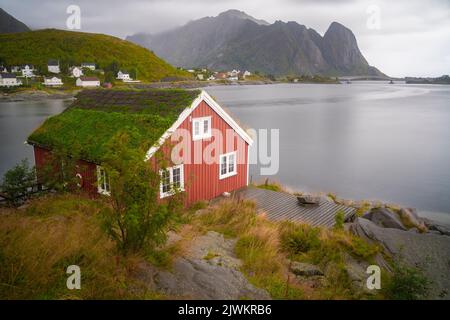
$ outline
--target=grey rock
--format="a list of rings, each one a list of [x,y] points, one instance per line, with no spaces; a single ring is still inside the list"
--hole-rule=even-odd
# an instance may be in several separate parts
[[[393,228],[383,228],[366,219],[357,218],[350,229],[353,233],[375,243],[382,245],[387,253],[396,261],[401,261],[413,267],[422,267],[426,276],[432,283],[429,298],[436,299],[450,299],[450,293],[447,291],[450,286],[450,237],[426,233],[421,234],[419,233],[409,232]]]
[[[450,236],[450,227],[436,223],[437,222],[433,222],[435,223],[429,224],[428,229],[431,231],[429,232],[438,233],[442,235]]]
[[[175,260],[171,271],[158,271],[154,276],[155,287],[170,296],[193,299],[240,299],[244,298],[251,299],[271,299],[270,295],[264,290],[254,287],[244,276],[239,270],[240,260],[235,257],[233,252],[235,241],[226,239],[221,235],[215,232],[208,232],[207,234],[196,239],[186,255]],[[214,253],[215,257],[212,259],[204,259],[210,253]]]
[[[377,225],[381,227],[388,228],[393,228],[402,230],[406,230],[405,226],[401,222],[397,214],[386,208],[374,208],[368,213],[362,217],[371,221]]]
[[[297,262],[298,261],[293,261],[291,265],[290,269],[295,275],[302,276],[323,276],[323,273],[318,266],[307,263]]]

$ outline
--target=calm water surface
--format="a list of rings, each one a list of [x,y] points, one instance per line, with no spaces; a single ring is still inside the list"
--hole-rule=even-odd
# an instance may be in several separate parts
[[[450,220],[450,212],[450,86],[393,84],[361,82],[355,82],[349,85],[294,84],[210,87],[205,89],[243,123],[251,128],[280,129],[280,168],[277,174],[271,178],[297,190],[316,192],[333,192],[344,198],[380,200],[415,207],[436,218]],[[33,159],[32,148],[23,144],[28,134],[50,115],[60,113],[69,104],[60,100],[0,103],[0,134],[3,139],[0,145],[0,175],[24,157]],[[259,169],[257,165],[250,167],[253,181],[264,178],[259,176]]]
[[[26,158],[29,159],[31,164],[34,164],[33,148],[24,143],[30,133],[42,123],[48,116],[59,113],[65,109],[70,103],[70,101],[56,100],[51,99],[43,101],[9,102],[0,102],[0,137],[2,137],[2,142],[0,145],[0,176],[2,177],[5,171],[12,167],[21,160]]]
[[[423,211],[450,213],[450,86],[392,84],[372,82],[354,82],[348,85],[286,84],[263,86],[228,86],[207,88],[208,92],[212,95],[243,123],[252,128],[275,128],[280,130],[280,168],[278,174],[272,178],[296,190],[316,192],[333,192],[344,198],[380,200],[415,207]],[[260,179],[258,166],[253,166],[250,171],[254,181]],[[436,214],[435,218],[450,220],[450,214]]]

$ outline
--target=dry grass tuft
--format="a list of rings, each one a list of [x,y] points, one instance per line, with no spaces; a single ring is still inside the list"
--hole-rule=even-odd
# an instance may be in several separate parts
[[[0,298],[5,299],[119,299],[137,297],[128,289],[136,283],[129,275],[140,260],[137,256],[120,257],[116,251],[116,246],[103,232],[95,214],[101,207],[101,203],[72,195],[62,195],[40,199],[32,202],[26,212],[18,211],[8,215],[0,215]],[[68,290],[66,286],[67,277],[66,270],[69,265],[78,265],[81,270],[81,290]]]

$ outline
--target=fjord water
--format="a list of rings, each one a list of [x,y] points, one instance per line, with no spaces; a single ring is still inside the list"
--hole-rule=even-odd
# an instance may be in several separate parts
[[[206,90],[233,114],[240,122],[251,128],[279,129],[280,139],[279,149],[280,165],[278,173],[268,179],[280,182],[295,190],[314,192],[332,192],[343,198],[359,200],[366,199],[383,201],[418,208],[423,215],[450,222],[450,214],[434,214],[425,211],[450,213],[450,86],[429,85],[390,84],[383,82],[354,82],[350,84],[292,84],[210,87]],[[253,165],[250,170],[253,181],[262,180],[258,166]]]
[[[50,100],[37,101],[0,102],[0,136],[2,139],[0,146],[0,176],[2,177],[5,172],[23,159],[29,159],[30,164],[34,165],[34,159],[32,147],[24,143],[30,133],[42,123],[49,116],[62,112],[70,102],[61,100],[48,99]]]

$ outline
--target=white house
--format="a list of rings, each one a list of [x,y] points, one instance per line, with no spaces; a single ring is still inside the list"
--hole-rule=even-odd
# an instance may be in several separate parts
[[[11,87],[18,86],[22,85],[22,82],[18,79],[17,79],[16,75],[9,73],[0,73],[0,86],[3,87]]]
[[[251,76],[251,72],[250,72],[246,70],[243,74],[242,78],[243,77],[244,80],[247,76]]]
[[[35,71],[35,69],[33,65],[27,64],[22,66],[21,65],[21,70],[23,78],[24,77],[33,77],[35,76],[33,72]]]
[[[128,80],[132,80],[129,73],[125,71],[120,71],[120,69],[117,75],[117,79],[124,80],[122,81]]]
[[[62,80],[60,78],[54,77],[50,77],[52,78],[44,78],[44,83],[42,83],[46,86],[62,86],[63,84]]]
[[[76,85],[80,87],[99,87],[100,85],[100,81],[98,78],[94,77],[81,77],[76,80]]]
[[[19,66],[11,66],[11,73],[19,73],[21,71],[21,67]]]
[[[85,62],[81,63],[81,68],[85,68],[89,69],[93,71],[96,70],[96,64],[94,63],[88,62]]]
[[[55,73],[60,73],[60,69],[59,62],[60,61],[52,59],[48,61],[48,72]]]
[[[0,65],[0,73],[8,73],[8,71],[6,67],[2,65],[1,67]]]
[[[83,72],[81,67],[74,66],[70,68],[70,71],[71,77],[79,78],[79,77],[83,76]]]
[[[207,80],[211,81],[216,79],[214,75],[211,75]]]
[[[204,75],[202,74],[197,74],[197,79],[200,80],[204,80]]]

